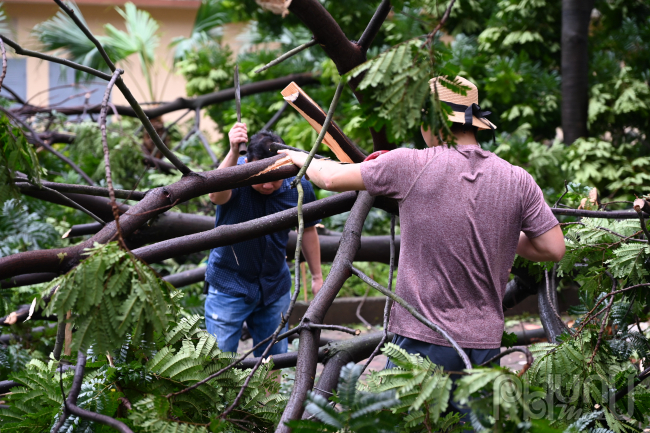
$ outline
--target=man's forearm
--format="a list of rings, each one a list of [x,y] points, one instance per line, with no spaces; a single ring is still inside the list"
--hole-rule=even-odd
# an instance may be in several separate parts
[[[359,164],[343,164],[328,160],[324,160],[318,159],[311,162],[306,174],[312,182],[322,189],[339,192],[345,191],[366,190],[361,176]],[[295,165],[302,168],[306,162],[307,154],[299,152],[282,150],[280,153],[284,153],[290,156]]]
[[[213,204],[222,204],[226,202],[230,199],[232,193],[231,190],[227,190],[223,191],[215,192],[209,194],[209,198]],[[238,159],[239,155],[237,154],[231,149],[221,163],[218,168],[219,169],[236,166]]]
[[[236,153],[231,149],[225,157],[218,167],[218,169],[219,169],[236,166],[238,161],[239,155]]]
[[[302,250],[312,275],[312,280],[323,282],[322,281],[321,256],[319,239],[317,231],[315,227],[309,227],[304,229],[303,237]]]

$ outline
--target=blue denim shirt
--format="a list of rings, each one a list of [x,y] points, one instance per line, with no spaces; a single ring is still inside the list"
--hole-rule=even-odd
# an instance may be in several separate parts
[[[211,250],[205,280],[215,289],[226,294],[245,297],[245,301],[249,303],[255,301],[260,290],[263,306],[274,302],[289,291],[292,283],[289,268],[286,262],[286,247],[289,233],[288,229],[257,238],[227,246],[219,247]],[[298,193],[296,189],[289,186],[294,177],[284,180],[280,188],[269,195],[261,194],[249,186],[233,189],[231,198],[226,204],[216,206],[216,226],[235,224],[251,220],[292,208],[297,205]],[[303,178],[304,203],[315,201],[315,195],[311,184]],[[316,225],[319,221],[304,224],[306,228]],[[238,165],[244,164],[244,158],[239,158]]]

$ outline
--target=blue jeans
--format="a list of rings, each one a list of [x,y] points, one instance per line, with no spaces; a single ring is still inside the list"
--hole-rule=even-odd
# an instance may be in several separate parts
[[[264,306],[261,301],[261,292],[253,303],[246,303],[243,297],[234,296],[219,292],[211,285],[205,302],[205,321],[208,332],[216,337],[219,348],[225,352],[237,352],[238,344],[240,339],[243,322],[246,321],[248,328],[253,340],[253,345],[257,345],[261,341],[272,335],[279,325],[281,320],[281,314],[286,314],[291,299],[290,291],[271,304]],[[267,355],[286,353],[288,349],[288,343],[285,339],[273,345]],[[260,357],[268,345],[268,342],[255,350],[253,355]],[[281,333],[288,330],[287,323]]]

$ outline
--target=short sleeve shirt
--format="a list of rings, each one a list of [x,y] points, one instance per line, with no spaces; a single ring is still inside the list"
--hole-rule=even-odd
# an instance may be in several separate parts
[[[462,145],[455,148],[440,146],[423,150],[397,149],[360,165],[361,174],[366,188],[371,195],[381,195],[398,199],[400,213],[401,241],[396,292],[430,320],[443,328],[464,348],[490,349],[500,347],[504,326],[502,302],[521,230],[532,238],[540,236],[559,223],[544,200],[541,189],[527,172],[474,145]],[[401,306],[393,304],[388,330],[403,336],[439,345],[451,346],[446,340],[413,317]]]
[[[228,246],[219,247],[211,250],[205,280],[216,290],[234,296],[244,297],[247,302],[253,302],[261,290],[263,306],[272,303],[288,292],[291,287],[291,276],[286,260],[286,249],[289,233],[288,229]],[[295,207],[298,201],[298,191],[290,186],[294,178],[284,179],[281,188],[268,195],[261,194],[249,186],[233,189],[231,198],[226,204],[216,206],[216,226],[235,224],[248,221]],[[315,200],[314,190],[309,182],[303,178],[304,204]],[[305,223],[305,227],[312,227],[321,221],[320,220]],[[239,158],[238,165],[244,164],[244,158]]]

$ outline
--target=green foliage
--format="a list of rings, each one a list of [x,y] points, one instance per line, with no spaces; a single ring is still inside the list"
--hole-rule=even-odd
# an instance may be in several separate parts
[[[110,45],[115,52],[118,58],[125,59],[133,55],[137,55],[141,70],[147,83],[149,93],[148,95],[153,102],[156,99],[152,85],[152,73],[155,57],[155,50],[159,43],[159,37],[157,33],[159,28],[158,24],[147,11],[137,9],[133,3],[127,2],[123,10],[118,7],[114,8],[124,19],[126,28],[126,32],[116,28],[110,23],[105,25],[105,30],[107,34],[104,45]]]
[[[107,143],[109,148],[112,178],[116,187],[132,188],[137,180],[143,173],[140,162],[142,153],[141,144],[133,134],[136,127],[135,123],[129,120],[110,124],[107,129]],[[73,123],[66,125],[68,130],[76,135],[74,142],[68,146],[67,151],[84,171],[90,175],[92,179],[100,183],[105,182],[104,154],[101,139],[101,132],[97,123],[88,121]]]
[[[18,171],[26,174],[31,182],[40,183],[41,175],[41,168],[35,152],[33,148],[27,141],[22,130],[10,123],[9,118],[5,115],[1,113],[0,119],[0,206],[11,198],[18,198],[19,194],[15,187],[13,179]]]
[[[561,3],[544,0],[458,0],[431,50],[421,47],[422,37],[436,25],[448,2],[418,0],[392,2],[394,9],[372,44],[367,61],[353,72],[366,99],[362,107],[346,89],[334,118],[347,135],[367,151],[372,149],[368,126],[386,127],[393,142],[420,147],[419,126],[444,127],[444,108],[429,96],[428,81],[434,74],[462,75],[478,85],[481,106],[494,112],[492,119],[499,128],[497,155],[530,171],[551,203],[564,192],[564,179],[571,181],[562,202],[575,208],[594,186],[603,198],[628,200],[645,192],[650,164],[647,135],[649,123],[650,17],[647,2],[597,1],[590,25],[589,138],[564,147],[555,137],[560,121],[560,43]],[[225,367],[233,357],[220,352],[213,338],[199,328],[201,317],[191,316],[172,324],[179,300],[153,271],[113,245],[93,248],[80,266],[58,280],[59,286],[47,311],[61,316],[73,310],[74,346],[88,348],[89,360],[79,405],[124,420],[136,431],[272,431],[285,405],[267,363],[256,373],[238,408],[227,421],[218,417],[233,401],[249,371],[233,370],[186,394],[165,398]],[[560,343],[533,346],[536,362],[521,380],[538,396],[521,402],[516,376],[502,369],[475,369],[461,378],[455,397],[472,408],[483,425],[495,431],[560,432],[555,427],[567,427],[566,432],[625,433],[635,431],[630,423],[648,424],[650,393],[642,384],[617,404],[619,410],[631,403],[634,412],[624,421],[616,418],[604,392],[622,388],[636,371],[632,362],[648,363],[650,348],[647,334],[631,326],[647,317],[649,291],[644,288],[625,292],[614,297],[606,330],[596,351],[607,299],[592,318],[585,315],[612,289],[648,282],[650,249],[636,235],[641,230],[637,220],[581,219],[581,224],[566,227],[567,253],[557,272],[579,283],[581,304],[572,309],[576,322]],[[259,75],[251,71],[312,36],[294,14],[283,18],[263,11],[255,1],[205,0],[199,9],[191,36],[175,39],[177,69],[186,78],[188,95],[200,95],[231,86],[233,61],[239,62],[242,84],[311,71],[322,83],[305,89],[321,107],[328,107],[340,72],[320,47],[314,47]],[[338,394],[330,401],[311,394],[308,408],[321,422],[295,422],[295,431],[452,431],[458,428],[459,415],[444,415],[451,386],[449,376],[425,359],[388,347],[399,369],[372,373],[367,385],[359,383],[358,366],[343,370]],[[50,204],[36,208],[29,199],[20,204],[7,200],[15,196],[10,179],[18,169],[38,182],[42,163],[52,180],[78,183],[78,176],[51,154],[33,152],[21,132],[0,117],[0,138],[3,148],[0,166],[0,202],[6,201],[0,221],[1,254],[55,245],[53,231],[88,218]],[[56,365],[28,359],[39,352],[14,344],[0,350],[0,373],[24,385],[6,397],[0,420],[3,431],[48,431],[63,407]],[[159,42],[156,22],[129,3],[121,11],[127,32],[106,26],[107,35],[99,37],[115,62],[138,56],[152,98],[153,47]],[[123,119],[107,125],[114,181],[126,189],[138,182],[141,190],[172,183],[179,175],[142,172],[138,125]],[[97,126],[89,121],[76,124],[59,115],[34,117],[32,126],[76,134],[74,144],[56,147],[101,184],[104,160]],[[35,29],[43,46],[75,61],[106,70],[94,46],[62,12]],[[327,0],[321,1],[351,40],[361,35],[378,2]],[[278,49],[241,50],[237,60],[219,38],[223,23],[249,21],[253,42],[281,42]],[[242,113],[251,133],[260,129],[283,104],[277,91],[245,97]],[[316,132],[290,108],[273,128],[292,146],[310,148]],[[526,421],[537,405],[557,394],[577,398],[543,420]],[[223,134],[236,120],[232,101],[208,109]],[[198,140],[188,140],[179,150],[198,167],[211,164]],[[37,287],[3,291],[3,309],[32,300]],[[387,234],[387,217],[374,210],[364,226],[365,234]],[[64,431],[107,431],[71,417]],[[364,263],[367,272],[385,284],[388,266]],[[196,200],[182,205],[187,212],[213,212],[213,206]],[[351,280],[340,293],[362,295],[366,288]],[[168,140],[178,144],[187,124],[171,129]],[[340,228],[346,217],[326,220],[328,228]],[[62,374],[64,391],[70,390],[71,372]],[[119,397],[128,398],[135,410],[119,406]],[[155,267],[168,272],[184,260]],[[28,332],[30,323],[11,332]],[[582,335],[572,335],[584,324]],[[227,150],[225,138],[218,145]]]
[[[204,0],[199,7],[190,37],[178,37],[173,39],[171,46],[176,46],[175,57],[176,60],[183,59],[190,53],[199,51],[205,47],[212,49],[217,47],[220,40],[222,26],[230,21],[228,10],[229,8],[225,1],[214,0]],[[191,95],[193,93],[187,92]]]
[[[517,131],[510,135],[502,135],[500,145],[493,151],[500,157],[527,170],[542,188],[549,200],[555,200],[565,191],[563,180],[571,180],[574,185],[587,185],[597,188],[601,197],[607,197],[613,200],[633,200],[635,195],[642,194],[644,185],[649,182],[650,156],[646,149],[632,142],[616,143],[612,141],[593,138],[579,139],[568,147],[556,141],[549,145],[529,140],[530,125],[525,124]],[[565,200],[563,204],[572,204]],[[579,199],[575,206],[580,204]]]
[[[27,350],[16,344],[11,344],[9,345],[0,345],[0,378],[7,378],[9,373],[22,371],[32,358],[31,354]]]
[[[183,54],[183,59],[176,62],[177,72],[183,76],[186,80],[186,90],[188,95],[198,95],[216,91],[233,85],[233,77],[234,63],[231,59],[232,53],[228,46],[221,47],[218,43],[207,43],[203,45],[198,45],[192,50],[187,49]]]
[[[516,345],[517,343],[517,335],[513,332],[508,332],[504,331],[502,338],[501,346],[503,347],[510,348]]]
[[[106,72],[110,71],[95,46],[76,25],[72,19],[63,11],[59,10],[52,18],[36,25],[32,31],[41,43],[46,51],[53,51],[57,54],[65,54],[72,61]],[[102,43],[110,58],[114,61],[121,60],[113,48],[107,42],[105,36],[97,36],[98,40]],[[82,23],[87,24],[83,15],[76,4],[72,2],[66,2],[67,6],[73,10],[76,16]],[[91,78],[86,74],[76,71],[76,80]]]
[[[379,392],[394,391],[400,402],[390,409],[395,413],[404,414],[405,430],[410,431],[425,424],[430,424],[430,428],[434,428],[447,407],[452,385],[452,381],[448,374],[443,372],[442,368],[434,364],[427,358],[408,353],[390,342],[381,350],[398,367],[376,372],[372,372],[368,380],[368,388]]]
[[[86,257],[81,263],[67,274],[57,278],[48,285],[45,294],[55,291],[45,309],[45,314],[64,317],[69,310],[73,312],[72,321],[77,330],[73,339],[74,350],[93,346],[101,353],[119,347],[127,334],[137,339],[151,339],[154,331],[163,332],[169,320],[168,314],[173,313],[176,308],[176,302],[172,293],[173,287],[164,281],[147,266],[129,253],[122,251],[115,242],[104,245],[99,245],[87,250]]]
[[[648,272],[646,262],[650,254],[647,244],[639,242],[632,242],[627,238],[639,233],[641,228],[637,220],[620,220],[583,218],[580,225],[570,225],[565,234],[567,252],[559,264],[558,271],[559,275],[573,274],[575,279],[582,284],[584,290],[597,294],[611,289],[610,279],[603,276],[606,267],[612,275],[625,285],[639,284],[645,282]],[[588,267],[575,268],[577,263],[586,263]]]
[[[541,343],[531,346],[530,350],[535,357],[535,362],[524,377],[530,386],[543,389],[538,398],[557,399],[562,403],[562,410],[556,414],[555,423],[567,426],[572,424],[567,431],[580,431],[593,421],[596,427],[605,428],[619,433],[638,431],[634,424],[645,421],[646,415],[637,411],[625,414],[631,418],[623,418],[616,414],[625,413],[624,402],[619,402],[616,408],[605,403],[609,393],[626,383],[624,378],[636,376],[636,370],[628,362],[618,363],[612,351],[606,347],[596,352],[591,360],[598,339],[596,329],[588,328],[576,337],[565,335],[560,344]],[[593,414],[586,418],[580,416],[601,407],[604,416],[597,419]],[[647,389],[641,387],[636,390],[640,396],[639,404],[643,404]],[[533,407],[537,404],[534,400],[527,405]]]
[[[11,35],[11,29],[8,21],[9,21],[8,17],[2,3],[0,3],[0,34],[7,35]]]
[[[158,338],[140,343],[128,337],[114,353],[111,362],[93,346],[88,352],[88,363],[78,402],[80,407],[120,419],[126,413],[120,406],[120,398],[127,398],[134,406],[126,421],[136,432],[183,431],[207,432],[207,426],[219,428],[215,431],[232,432],[244,431],[239,425],[261,432],[268,431],[278,422],[286,399],[276,394],[279,386],[273,379],[275,374],[270,371],[272,363],[264,364],[256,373],[242,399],[242,403],[229,419],[221,421],[217,418],[239,391],[250,370],[232,370],[193,391],[167,400],[164,396],[169,393],[179,391],[231,363],[232,356],[219,351],[213,336],[198,328],[200,316],[192,316],[170,325]],[[24,371],[12,374],[11,379],[21,383],[5,398],[11,406],[1,409],[0,424],[3,431],[19,432],[48,431],[58,419],[63,402],[60,386],[60,377],[65,393],[69,392],[73,371],[69,370],[59,375],[56,362],[52,360],[47,364],[33,359]],[[73,417],[66,422],[63,431],[105,431]],[[154,343],[154,355],[147,360],[142,351],[152,351],[151,342]]]
[[[27,206],[12,198],[4,203],[0,212],[0,257],[5,257],[22,251],[42,249],[57,242],[58,234],[51,225],[46,222],[41,221],[41,217],[38,213],[30,212]]]
[[[650,180],[648,169],[650,165],[650,156],[637,145],[626,143],[615,143],[594,138],[579,139],[568,148],[564,168],[575,182],[598,187],[600,191],[615,191],[622,190],[628,193],[641,190]]]
[[[373,109],[366,112],[367,124],[377,130],[385,126],[393,141],[401,141],[418,131],[421,124],[423,124],[422,111],[425,101],[429,100],[430,115],[425,117],[428,121],[424,125],[436,131],[447,122],[441,121],[439,104],[435,98],[430,99],[429,79],[438,75],[456,76],[459,68],[443,63],[444,53],[441,46],[436,47],[435,56],[430,49],[421,47],[423,41],[413,40],[398,45],[357,67],[348,74],[350,79],[358,77],[365,72],[357,88],[361,91],[372,88],[374,90],[369,95],[375,104],[371,104]],[[454,91],[463,91],[457,86],[451,86]]]
[[[73,372],[69,370],[60,375],[56,370],[57,364],[53,359],[46,364],[37,360],[32,360],[24,370],[11,376],[12,380],[21,383],[20,387],[13,388],[7,399],[11,404],[8,408],[0,409],[0,423],[3,431],[12,432],[22,432],[45,431],[49,430],[63,403],[59,380],[63,383],[64,388],[69,390],[72,380]]]
[[[339,379],[338,391],[331,399],[333,403],[340,405],[341,410],[336,410],[327,399],[310,391],[306,403],[306,410],[321,422],[309,421],[292,421],[287,424],[297,433],[320,432],[356,432],[360,433],[381,432],[394,432],[400,417],[386,410],[400,403],[393,391],[375,392],[367,392],[358,390],[357,385],[361,374],[362,366],[350,363],[342,368]]]

